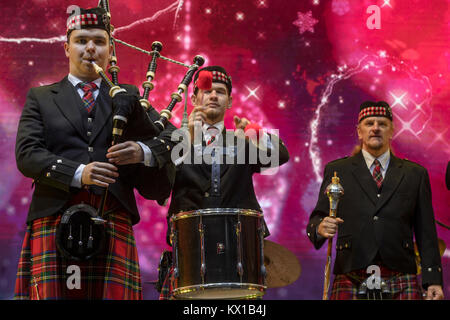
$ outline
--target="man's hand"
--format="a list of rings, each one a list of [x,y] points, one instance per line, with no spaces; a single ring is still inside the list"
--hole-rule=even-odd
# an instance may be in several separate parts
[[[442,288],[440,285],[430,285],[429,287],[428,285],[426,300],[443,300],[444,298],[444,296]]]
[[[191,138],[191,143],[193,143],[195,130],[200,130],[200,136],[201,138],[201,133],[202,127],[205,122],[207,117],[205,112],[207,108],[208,107],[199,106],[194,108],[189,116],[188,126]]]
[[[108,152],[106,156],[110,163],[117,165],[121,165],[141,163],[144,159],[144,153],[140,145],[133,141],[127,141],[110,147],[107,151]]]
[[[235,115],[233,118],[236,129],[240,129],[245,130],[245,127],[251,122],[246,118],[239,118],[239,117]]]
[[[332,238],[336,234],[338,227],[338,225],[344,222],[341,218],[325,217],[321,222],[318,227],[317,231],[320,236],[327,238]]]
[[[117,167],[111,164],[103,162],[92,162],[87,164],[83,170],[81,180],[82,185],[95,185],[103,187],[108,187],[109,184],[115,183],[115,178],[119,176]]]

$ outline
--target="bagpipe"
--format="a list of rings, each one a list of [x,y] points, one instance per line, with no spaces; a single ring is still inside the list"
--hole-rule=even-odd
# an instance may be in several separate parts
[[[125,141],[144,141],[156,137],[165,129],[172,116],[172,111],[178,102],[182,102],[182,93],[187,97],[187,89],[192,80],[195,73],[205,62],[204,58],[198,55],[194,57],[192,65],[187,65],[181,62],[162,56],[161,53],[163,46],[161,42],[156,41],[152,43],[150,52],[143,49],[114,38],[112,34],[114,27],[110,25],[110,38],[112,49],[112,53],[108,70],[111,76],[111,80],[106,74],[104,70],[93,62],[93,66],[98,74],[109,87],[109,94],[112,99],[113,116],[112,145]],[[63,213],[60,224],[58,225],[56,238],[57,246],[61,254],[67,258],[78,261],[90,259],[102,252],[104,247],[106,234],[105,229],[106,223],[104,211],[108,192],[108,188],[104,188],[99,207],[96,209],[89,205],[82,203],[71,206]],[[151,56],[145,80],[142,84],[144,90],[142,98],[135,96],[119,86],[118,77],[120,70],[118,65],[115,46],[115,42],[120,43]],[[155,111],[149,101],[149,94],[155,88],[152,82],[155,77],[158,58],[188,68],[176,92],[172,93],[168,106],[159,113],[159,119],[151,120],[150,113]],[[107,13],[109,21],[111,18],[109,0],[100,0],[98,6],[103,8]],[[185,97],[185,106],[183,126],[187,128],[187,106]]]

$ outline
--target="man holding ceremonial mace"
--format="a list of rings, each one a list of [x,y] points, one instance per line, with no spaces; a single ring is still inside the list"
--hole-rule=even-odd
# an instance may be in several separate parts
[[[390,146],[394,131],[391,107],[384,101],[377,102],[365,101],[360,107],[357,130],[361,150],[352,156],[336,160],[327,164],[324,171],[324,177],[317,204],[310,217],[307,227],[307,235],[317,250],[328,240],[337,234],[334,270],[335,276],[331,292],[330,299],[358,299],[377,298],[404,299],[423,299],[422,288],[424,288],[426,299],[443,299],[442,282],[442,268],[431,198],[431,189],[427,170],[418,164],[394,156]],[[345,189],[345,195],[338,204],[336,218],[328,217],[329,201],[325,192],[334,172],[338,173],[342,185]],[[422,287],[418,283],[413,238],[414,237],[420,254],[422,273]],[[371,270],[375,270],[377,278],[375,291],[371,292]]]

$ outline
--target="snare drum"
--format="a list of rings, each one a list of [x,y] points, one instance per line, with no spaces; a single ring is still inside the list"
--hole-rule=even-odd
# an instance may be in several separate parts
[[[179,213],[171,218],[171,238],[173,250],[174,287],[173,294],[176,299],[230,299],[253,298],[264,295],[266,289],[263,245],[264,229],[263,216],[261,212],[243,209],[213,208]]]

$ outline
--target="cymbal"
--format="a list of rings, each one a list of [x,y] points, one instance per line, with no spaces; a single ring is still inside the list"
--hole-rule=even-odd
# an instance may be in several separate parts
[[[268,240],[264,240],[264,262],[266,269],[266,286],[269,288],[283,287],[293,283],[299,278],[301,271],[301,265],[296,256],[286,248],[279,244]]]
[[[441,257],[442,257],[446,249],[446,245],[444,241],[442,239],[438,238],[439,249]]]

